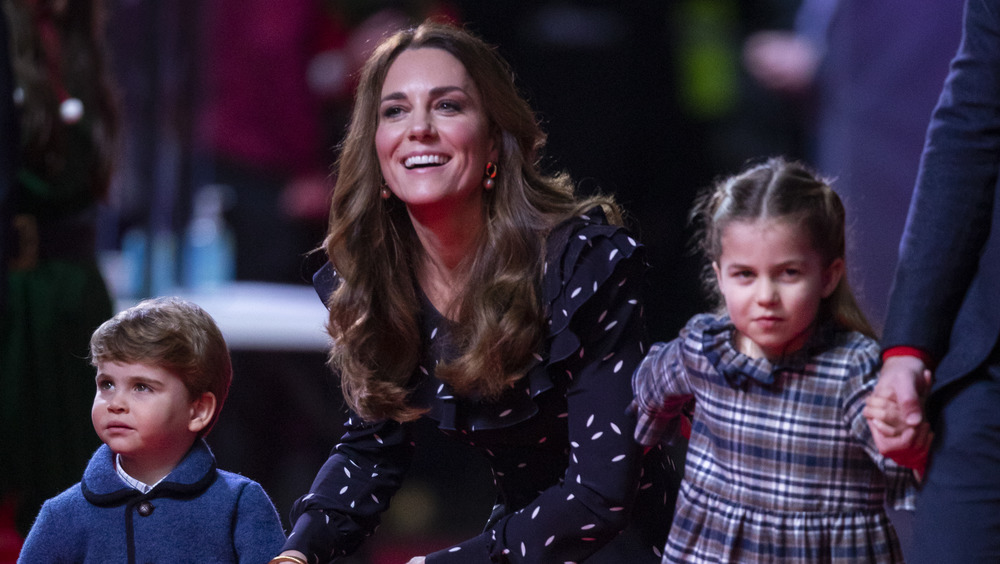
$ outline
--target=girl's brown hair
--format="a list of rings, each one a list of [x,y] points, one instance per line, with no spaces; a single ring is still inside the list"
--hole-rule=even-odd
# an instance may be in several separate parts
[[[378,109],[384,77],[397,56],[406,49],[433,48],[444,50],[460,60],[477,88],[499,152],[496,187],[483,195],[485,226],[476,255],[467,262],[468,282],[459,300],[455,339],[460,354],[453,362],[438,364],[435,374],[459,395],[496,398],[524,373],[546,332],[539,291],[545,236],[555,224],[591,206],[602,204],[611,221],[621,223],[620,212],[611,198],[597,197],[579,201],[566,174],[546,175],[539,171],[538,157],[546,139],[532,110],[516,89],[511,70],[490,45],[464,30],[448,24],[426,22],[416,27],[395,33],[376,48],[361,71],[351,123],[341,147],[325,251],[343,280],[328,300],[329,314],[328,330],[334,341],[329,363],[340,374],[344,396],[350,407],[365,419],[389,418],[403,421],[417,418],[423,410],[408,403],[409,383],[417,363],[421,345],[417,317],[420,306],[413,276],[422,252],[404,205],[395,199],[381,200],[382,179],[374,140],[379,121]]]
[[[775,157],[753,166],[736,175],[719,181],[699,195],[691,213],[691,220],[697,230],[693,241],[705,259],[702,281],[720,309],[724,305],[712,264],[718,261],[722,252],[722,235],[727,226],[734,221],[749,222],[765,219],[775,219],[797,223],[808,233],[812,246],[823,256],[825,266],[838,258],[844,260],[846,270],[845,210],[841,200],[829,183],[804,164]],[[817,318],[822,321],[831,320],[843,327],[873,337],[875,333],[853,296],[845,273],[831,295],[822,300]]]

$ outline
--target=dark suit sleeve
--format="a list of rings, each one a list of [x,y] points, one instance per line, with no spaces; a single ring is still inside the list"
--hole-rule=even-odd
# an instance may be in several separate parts
[[[884,348],[902,345],[918,347],[940,360],[948,346],[952,326],[979,266],[979,260],[990,232],[1000,157],[1000,0],[967,0],[963,37],[929,126],[910,210],[900,249],[900,258],[891,295],[883,343]]]

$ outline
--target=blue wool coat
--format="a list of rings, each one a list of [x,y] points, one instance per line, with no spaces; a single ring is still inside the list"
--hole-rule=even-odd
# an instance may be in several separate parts
[[[43,563],[149,563],[214,562],[264,563],[279,552],[285,538],[277,512],[261,486],[248,478],[217,469],[214,456],[204,440],[198,440],[177,467],[148,493],[143,494],[125,484],[116,473],[113,452],[104,444],[98,449],[87,466],[82,481],[44,504],[25,542],[18,562],[26,564]]]

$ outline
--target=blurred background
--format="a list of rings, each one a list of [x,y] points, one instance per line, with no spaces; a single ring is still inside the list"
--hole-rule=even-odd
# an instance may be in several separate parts
[[[874,324],[879,328],[927,122],[959,40],[961,0],[503,0],[106,0],[103,31],[110,81],[119,105],[120,137],[110,189],[99,207],[97,241],[101,269],[117,309],[148,296],[182,294],[201,304],[219,321],[233,352],[235,376],[229,400],[209,441],[222,467],[259,481],[273,498],[287,529],[290,504],[302,494],[340,435],[345,415],[336,380],[325,366],[324,308],[308,283],[325,258],[313,251],[321,243],[332,184],[330,173],[351,106],[354,75],[370,49],[387,32],[432,16],[459,22],[497,46],[516,71],[517,82],[550,135],[542,164],[548,170],[568,170],[583,192],[613,193],[630,213],[628,222],[651,252],[646,314],[651,338],[669,340],[690,316],[707,308],[699,281],[701,264],[689,254],[687,212],[697,190],[757,159],[778,154],[808,161],[833,180],[849,207],[849,276]],[[479,532],[493,502],[486,464],[427,429],[410,477],[374,538],[349,563],[405,562]],[[0,562],[14,554],[39,502],[80,479],[85,458],[72,481],[33,496],[6,495],[0,519]]]

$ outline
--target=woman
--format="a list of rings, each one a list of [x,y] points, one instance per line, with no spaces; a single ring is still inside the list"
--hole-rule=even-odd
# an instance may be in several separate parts
[[[642,250],[620,226],[620,211],[609,197],[578,200],[566,175],[544,176],[536,166],[544,137],[528,104],[517,94],[509,68],[489,46],[459,28],[427,23],[391,36],[376,49],[362,71],[351,125],[343,144],[325,248],[334,268],[318,272],[315,283],[330,309],[328,329],[334,340],[330,364],[341,376],[343,393],[354,413],[344,439],[320,471],[311,491],[293,506],[294,529],[278,562],[324,561],[353,552],[371,530],[401,482],[414,448],[409,434],[416,418],[431,417],[445,435],[479,448],[492,466],[499,499],[482,535],[426,556],[426,562],[578,562],[595,555],[594,561],[659,561],[658,551],[669,524],[677,483],[672,464],[658,448],[645,457],[630,439],[635,419],[625,411],[631,399],[630,376],[644,352],[640,288],[645,270]],[[636,527],[620,535],[633,517]]]

